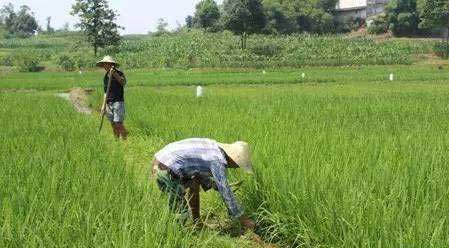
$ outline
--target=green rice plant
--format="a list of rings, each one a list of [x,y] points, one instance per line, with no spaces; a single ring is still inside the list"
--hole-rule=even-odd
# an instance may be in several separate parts
[[[90,100],[95,109],[102,100],[101,81],[104,71],[81,73],[75,72],[13,73],[3,73],[0,85],[1,116],[0,173],[0,247],[35,246],[82,246],[207,247],[251,247],[253,243],[244,238],[233,238],[229,233],[234,224],[229,221],[223,202],[214,193],[202,193],[202,215],[207,223],[218,223],[218,229],[208,228],[196,231],[176,223],[174,215],[168,212],[165,198],[148,178],[150,162],[154,153],[168,142],[190,137],[208,137],[224,142],[246,139],[251,145],[256,174],[252,177],[235,170],[229,170],[230,181],[245,180],[237,196],[249,215],[258,221],[257,232],[268,242],[285,247],[446,247],[449,242],[449,227],[446,216],[449,209],[447,155],[448,141],[444,134],[448,132],[446,117],[449,113],[447,78],[449,72],[433,66],[377,66],[310,68],[275,70],[176,70],[133,70],[128,75],[126,124],[131,134],[126,144],[115,142],[106,128],[101,135],[97,135],[98,116],[85,116],[74,112],[69,103],[54,96],[55,92],[79,86],[97,89]],[[196,98],[194,85],[206,85],[204,98]],[[20,89],[36,89],[27,93],[12,93]],[[388,81],[389,73],[394,73],[395,82]]]
[[[284,247],[446,247],[449,241],[449,227],[446,216],[449,210],[448,177],[446,149],[449,144],[443,134],[449,132],[445,118],[449,113],[447,95],[449,89],[445,83],[406,83],[387,84],[357,83],[342,83],[264,86],[212,86],[206,88],[206,95],[202,98],[194,98],[194,87],[168,87],[132,89],[128,91],[128,106],[131,111],[127,122],[131,133],[143,140],[147,137],[157,137],[162,140],[161,144],[189,137],[208,137],[224,142],[246,139],[252,146],[256,175],[252,178],[235,171],[230,171],[231,180],[245,179],[244,187],[238,195],[249,214],[258,220],[258,231],[268,241],[277,243]],[[219,200],[209,200],[202,213],[215,213],[224,207]],[[205,193],[205,198],[213,197]]]
[[[216,233],[206,231],[196,235],[189,226],[183,226],[176,221],[176,216],[168,211],[165,199],[147,177],[138,176],[126,159],[122,145],[111,138],[97,133],[97,120],[75,112],[68,102],[50,92],[38,93],[0,93],[0,99],[3,104],[0,113],[3,117],[0,123],[2,128],[0,150],[0,247],[59,247],[63,246],[96,247],[207,247],[219,245],[223,247],[247,247],[248,242],[216,237]]]
[[[262,84],[319,84],[341,82],[339,83],[389,82],[389,74],[394,73],[396,79],[400,82],[445,83],[449,75],[449,70],[441,69],[432,65],[384,65],[380,66],[323,67],[311,67],[295,69],[259,69],[190,69],[186,70],[176,69],[132,70],[126,67],[121,68],[126,74],[128,81],[128,87],[140,86],[209,85]],[[69,72],[42,72],[38,74],[30,74],[13,72],[9,73],[3,73],[0,82],[0,89],[34,89],[47,90],[68,89],[76,87],[95,88],[102,84],[104,69],[99,69],[95,71]],[[306,78],[302,78],[303,72]]]

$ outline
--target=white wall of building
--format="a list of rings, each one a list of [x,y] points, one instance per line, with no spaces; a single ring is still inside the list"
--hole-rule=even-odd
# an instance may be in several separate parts
[[[366,9],[354,9],[356,10],[345,11],[339,12],[339,17],[343,19],[344,20],[362,18],[360,19],[365,19],[367,18]]]
[[[339,0],[339,2],[337,4],[337,9],[348,9],[355,8],[366,7],[367,5],[367,0]]]
[[[385,10],[385,6],[381,5],[376,5],[378,6],[372,6],[368,8],[367,9],[367,16],[373,16],[384,12]]]

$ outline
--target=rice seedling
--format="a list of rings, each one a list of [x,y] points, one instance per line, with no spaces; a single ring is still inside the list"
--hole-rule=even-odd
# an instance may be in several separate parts
[[[0,99],[3,104],[0,109],[1,119],[0,124],[2,128],[0,150],[0,247],[61,247],[66,246],[89,247],[208,247],[212,246],[235,247],[248,247],[248,241],[217,236],[216,232],[208,231],[195,235],[191,228],[182,226],[166,208],[164,199],[153,185],[137,176],[133,170],[129,169],[121,145],[106,137],[100,137],[95,130],[96,120],[74,112],[73,108],[64,99],[59,99],[51,93],[0,93]]]
[[[236,178],[244,178],[246,183],[239,197],[253,217],[258,220],[259,232],[268,240],[287,246],[319,247],[445,247],[449,241],[449,226],[446,222],[446,214],[449,210],[448,188],[449,184],[446,153],[448,141],[444,134],[448,133],[445,116],[449,113],[447,98],[449,87],[445,84],[431,83],[427,84],[415,83],[387,84],[365,83],[336,84],[331,83],[322,85],[301,85],[208,87],[205,95],[199,99],[194,97],[194,87],[141,88],[130,91],[129,104],[131,111],[129,121],[131,132],[145,140],[145,137],[159,137],[164,143],[189,137],[210,137],[222,141],[246,140],[252,144],[256,176],[252,179],[238,173]],[[223,207],[219,201],[210,200],[206,208],[216,213],[218,206]]]
[[[170,69],[140,70],[125,67],[121,68],[126,72],[130,87],[139,86],[211,85],[254,84],[288,84],[311,83],[338,83],[388,82],[389,76],[392,72],[400,82],[445,83],[449,75],[449,70],[440,70],[437,66],[429,65],[415,65],[409,66],[399,65],[336,67],[310,67],[298,69],[267,69],[264,75],[261,70],[249,69],[194,69],[190,70]],[[100,81],[104,73],[101,69],[96,71],[68,72],[15,73],[17,72],[3,73],[0,82],[0,89],[23,89],[54,90],[69,89],[75,87],[97,88],[101,83]]]
[[[130,72],[127,93],[128,116],[126,121],[131,135],[126,144],[115,142],[107,133],[97,134],[97,116],[85,116],[74,112],[69,103],[54,96],[56,92],[76,86],[96,88],[91,100],[92,107],[98,107],[102,94],[99,81],[103,72],[69,73],[4,73],[0,82],[0,126],[0,152],[0,247],[43,246],[203,247],[250,247],[256,244],[247,239],[232,237],[229,233],[226,210],[215,194],[204,193],[203,217],[206,222],[218,223],[219,228],[207,228],[195,231],[176,222],[174,215],[167,210],[166,200],[148,179],[149,163],[154,153],[166,143],[189,137],[207,137],[226,142],[245,140],[251,143],[256,174],[252,178],[237,171],[230,171],[230,181],[245,180],[237,196],[258,225],[257,231],[266,241],[285,247],[446,247],[449,242],[449,227],[446,216],[449,209],[449,172],[447,168],[448,127],[446,117],[449,113],[447,72],[432,66],[387,66],[312,68],[269,70],[264,74],[257,70],[162,70]],[[203,87],[202,97],[195,97],[198,84]],[[389,81],[389,74],[394,74],[394,82]]]

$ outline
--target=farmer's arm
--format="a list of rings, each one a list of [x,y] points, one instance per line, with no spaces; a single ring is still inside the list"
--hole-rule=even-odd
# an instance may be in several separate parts
[[[114,69],[112,76],[113,74],[113,76],[120,84],[122,86],[126,85],[126,76],[125,78],[124,74],[120,73],[120,74],[115,70]]]
[[[211,166],[211,172],[215,180],[217,188],[220,194],[228,209],[229,214],[235,219],[240,219],[241,216],[243,216],[243,211],[242,209],[236,200],[234,195],[228,183],[226,175],[226,169],[224,165],[219,164],[215,164]]]
[[[154,159],[152,163],[153,164],[152,169],[152,175],[154,176],[158,170],[168,170],[168,166],[165,165],[156,159]]]

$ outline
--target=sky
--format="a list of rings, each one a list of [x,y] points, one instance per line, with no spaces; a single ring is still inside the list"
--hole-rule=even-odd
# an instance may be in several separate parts
[[[195,6],[200,0],[108,0],[110,7],[117,11],[119,15],[117,19],[118,24],[125,28],[121,33],[126,34],[145,34],[149,31],[155,31],[158,19],[163,17],[169,24],[170,28],[177,28],[177,21],[181,24],[185,24],[185,16],[194,14]],[[46,28],[46,18],[51,15],[51,26],[56,29],[61,27],[68,22],[71,26],[77,22],[76,18],[70,15],[71,7],[76,0],[0,0],[0,7],[10,2],[17,8],[22,5],[28,5],[33,12],[40,26]],[[223,2],[219,0],[218,3]]]

